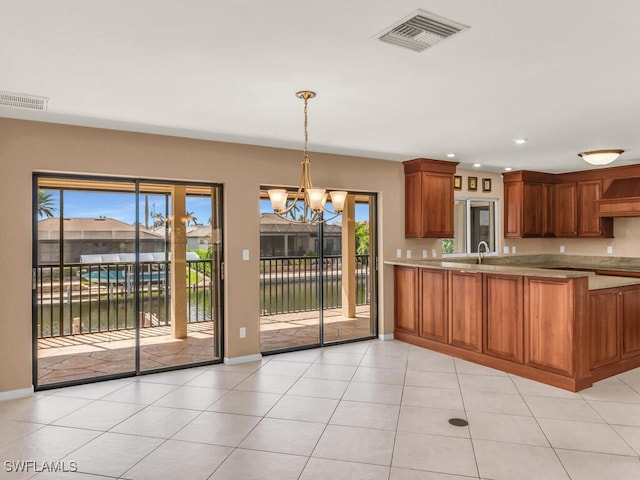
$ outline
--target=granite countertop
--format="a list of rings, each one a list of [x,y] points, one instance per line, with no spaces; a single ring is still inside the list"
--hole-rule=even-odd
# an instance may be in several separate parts
[[[636,271],[640,270],[634,261],[627,265],[614,264],[604,265],[596,260],[590,263],[582,257],[575,263],[564,255],[561,259],[536,258],[539,256],[528,256],[519,261],[514,257],[508,258],[506,264],[495,264],[504,257],[493,257],[485,258],[485,263],[481,264],[453,260],[447,261],[428,259],[395,259],[383,262],[386,264],[393,265],[435,269],[458,270],[464,272],[493,273],[502,274],[566,279],[588,277],[588,290],[596,290],[635,285],[640,285],[640,278],[636,278],[602,275],[597,275],[592,271],[581,271],[572,269],[583,268],[587,270],[594,270],[599,269],[603,270]],[[573,270],[561,270],[563,265]],[[542,255],[538,257],[551,257]]]

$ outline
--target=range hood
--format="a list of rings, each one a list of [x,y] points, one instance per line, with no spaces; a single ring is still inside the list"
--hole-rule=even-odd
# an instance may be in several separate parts
[[[604,193],[601,200],[597,201],[597,216],[603,217],[640,216],[640,178],[622,178],[613,180],[610,186]]]

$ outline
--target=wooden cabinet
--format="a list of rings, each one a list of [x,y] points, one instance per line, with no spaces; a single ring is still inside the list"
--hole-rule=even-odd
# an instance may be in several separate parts
[[[525,330],[525,363],[536,368],[567,376],[574,376],[574,320],[575,316],[574,305],[573,286],[572,281],[548,278],[525,277],[525,286],[524,316]]]
[[[433,340],[446,343],[448,340],[448,307],[447,270],[419,269],[420,274],[420,291],[421,295],[420,306],[420,322],[419,335]]]
[[[640,286],[625,287],[590,291],[589,296],[589,365],[592,370],[614,364],[621,360],[640,355]]]
[[[589,369],[595,369],[616,362],[620,359],[620,340],[619,301],[620,294],[619,289],[606,289],[589,292]]]
[[[483,286],[485,302],[483,320],[483,353],[515,362],[524,363],[524,306],[523,277],[511,275],[484,274]]]
[[[602,195],[602,180],[593,180],[591,181],[583,181],[577,183],[577,201],[578,209],[577,226],[578,230],[577,233],[579,237],[602,237],[611,238],[613,235],[613,217],[606,218],[598,217],[597,201],[601,199]]]
[[[419,282],[418,269],[414,267],[406,267],[396,266],[394,269],[394,295],[395,297],[394,306],[395,328],[414,334],[418,334],[418,323],[419,295],[418,284]]]
[[[545,173],[523,171],[504,174],[504,237],[511,238],[553,236],[555,229],[555,191],[552,183],[546,183],[552,177]]]
[[[478,352],[482,351],[482,274],[466,272],[450,271],[449,295],[450,305],[450,332],[449,343],[453,345]]]
[[[578,235],[577,220],[577,190],[576,183],[561,183],[556,186],[556,222],[555,237],[575,237]]]
[[[405,175],[405,236],[409,238],[450,238],[454,236],[453,219],[454,196],[453,177],[458,163],[427,159],[415,159],[403,163]]]
[[[640,355],[640,286],[626,287],[620,289],[620,297],[621,301],[620,310],[620,319],[622,334],[622,350],[621,354],[622,358],[627,358]]]

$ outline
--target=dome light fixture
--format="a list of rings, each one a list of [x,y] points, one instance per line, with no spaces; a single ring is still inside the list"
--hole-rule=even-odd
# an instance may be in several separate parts
[[[616,160],[624,151],[620,149],[605,149],[579,153],[578,156],[582,158],[586,162],[592,165],[601,166],[609,164]]]
[[[304,149],[302,163],[302,173],[300,183],[296,193],[291,193],[292,199],[286,189],[277,188],[268,190],[268,192],[274,213],[292,223],[304,223],[313,224],[322,223],[333,219],[342,213],[348,192],[344,191],[337,191],[327,192],[322,188],[314,188],[311,181],[309,156],[307,147],[308,141],[308,100],[315,97],[317,93],[310,91],[299,91],[295,95],[304,101]],[[330,196],[334,211],[328,210],[325,206],[326,202]],[[325,212],[331,214],[330,218],[323,217]],[[298,210],[302,210],[296,220],[295,215]],[[292,214],[290,218],[286,215]],[[303,202],[300,206],[298,202]]]

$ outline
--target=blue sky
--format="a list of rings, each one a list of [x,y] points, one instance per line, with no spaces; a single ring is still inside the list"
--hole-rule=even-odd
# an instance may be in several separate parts
[[[85,191],[65,190],[64,197],[64,217],[96,218],[102,216],[119,220],[132,225],[135,221],[135,195],[131,193],[114,193],[98,191]],[[211,215],[211,202],[209,197],[188,196],[186,210],[193,213],[199,224],[207,224]],[[148,194],[149,225],[153,224],[153,212],[165,214],[165,197],[161,195]],[[356,221],[368,220],[368,205],[356,204]],[[60,205],[59,190],[46,190],[52,194],[54,209],[54,216],[60,216]],[[260,213],[272,213],[269,200],[260,200]],[[144,225],[145,200],[144,195],[140,196],[140,222]]]

